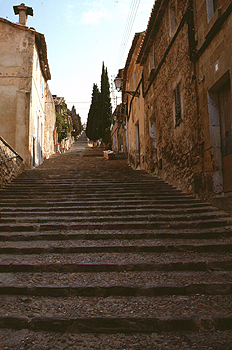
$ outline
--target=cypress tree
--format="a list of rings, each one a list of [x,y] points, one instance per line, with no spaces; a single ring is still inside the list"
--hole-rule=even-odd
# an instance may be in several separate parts
[[[110,140],[110,129],[112,121],[112,110],[110,94],[110,88],[107,69],[104,65],[104,61],[102,65],[101,83],[100,104],[100,114],[99,131],[99,135],[104,143],[108,144]]]
[[[112,119],[112,109],[110,95],[110,88],[107,69],[104,67],[104,61],[102,65],[101,84],[101,90],[100,92],[96,84],[93,85],[92,99],[90,109],[88,115],[87,123],[86,134],[89,139],[93,141],[100,139],[107,145],[110,140],[110,130]]]
[[[93,141],[97,141],[99,138],[99,116],[100,118],[99,109],[99,99],[100,93],[97,85],[95,84],[93,84],[92,98],[87,121],[86,134],[89,139]]]
[[[74,104],[71,111],[70,110],[70,114],[72,119],[73,128],[74,130],[72,132],[72,136],[76,137],[81,133],[82,129],[81,119],[79,114],[76,113],[76,110]]]

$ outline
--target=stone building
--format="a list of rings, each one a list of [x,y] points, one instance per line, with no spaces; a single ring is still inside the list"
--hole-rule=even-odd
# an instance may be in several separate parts
[[[138,64],[136,62],[140,49],[142,43],[144,38],[144,32],[140,33],[136,33],[133,40],[126,62],[125,67],[123,71],[123,102],[128,115],[127,122],[127,133],[128,155],[129,161],[131,166],[135,168],[143,167],[143,164],[147,162],[146,147],[146,143],[144,138],[145,134],[144,104],[144,100],[142,92],[141,80],[142,76],[142,67]]]
[[[27,15],[33,15],[33,9],[22,4],[14,7],[15,14],[19,14],[19,23],[14,23],[0,17],[0,102],[1,106],[0,113],[0,134],[15,150],[23,159],[26,165],[30,167],[36,166],[42,163],[44,158],[50,156],[55,150],[54,146],[53,133],[56,121],[55,110],[52,97],[47,83],[51,78],[47,56],[47,48],[44,35],[31,28],[27,28]]]
[[[190,59],[189,36],[189,1],[161,1],[157,0],[152,11],[143,43],[137,61],[143,68],[143,91],[145,110],[145,129],[144,139],[146,144],[147,160],[142,166],[146,169],[154,169],[156,174],[175,186],[187,192],[192,192],[196,191],[195,175],[201,172],[202,161],[201,154],[202,141],[197,108],[196,81],[194,77],[194,67]]]
[[[213,196],[213,203],[227,210],[232,212],[232,203],[231,199],[232,191],[232,94],[231,90],[232,72],[232,4],[230,0],[219,0],[215,1],[211,0],[195,0],[193,11],[194,15],[193,22],[195,34],[195,41],[191,47],[192,55],[192,61],[195,67],[196,83],[196,88],[198,99],[198,105],[199,123],[201,127],[202,151],[202,171],[198,173],[198,182],[199,190],[208,196]]]
[[[231,10],[232,6],[230,1],[197,0],[193,2],[188,0],[157,0],[154,5],[143,40],[138,46],[140,48],[138,55],[136,45],[132,45],[124,74],[124,90],[129,89],[136,91],[140,90],[142,97],[136,98],[134,94],[130,99],[127,119],[128,125],[128,148],[130,165],[137,167],[139,163],[142,169],[153,171],[160,177],[180,189],[211,201],[218,197],[224,197],[231,194],[232,175],[232,161],[231,157],[232,149],[231,128],[232,119],[231,112],[231,82],[232,54],[231,50],[232,21]],[[137,61],[132,60],[137,56]]]
[[[113,123],[111,131],[111,138],[112,150],[116,152],[117,153],[122,153],[127,154],[127,114],[125,108],[126,108],[125,104],[121,103],[122,104],[117,105],[114,112],[112,116],[113,120],[112,123]]]

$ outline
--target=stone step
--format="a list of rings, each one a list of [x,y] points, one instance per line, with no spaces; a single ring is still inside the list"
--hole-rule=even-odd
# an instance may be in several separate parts
[[[151,175],[130,169],[124,160],[108,162],[101,157],[93,157],[90,150],[87,158],[72,151],[45,161],[43,165],[33,170],[23,173],[1,192],[0,247],[1,262],[0,267],[0,291],[1,297],[0,320],[1,329],[0,342],[10,349],[31,349],[46,348],[44,339],[48,339],[48,349],[82,349],[77,339],[84,333],[86,343],[83,349],[98,349],[103,344],[102,349],[165,349],[183,349],[183,343],[190,349],[189,343],[180,342],[181,336],[190,337],[193,333],[194,349],[208,348],[211,340],[215,350],[213,339],[221,340],[221,349],[232,337],[232,231],[231,218],[226,214],[191,196],[184,194]],[[171,342],[164,347],[164,340],[156,343],[156,339],[167,334]],[[65,340],[69,333],[74,337],[66,343],[55,343],[61,335]],[[209,338],[203,342],[197,342],[206,332]],[[125,337],[125,342],[118,343],[115,337]],[[27,335],[34,339],[27,344]],[[174,340],[171,333],[180,338]],[[142,343],[146,338],[148,343]]]
[[[200,206],[191,208],[178,208],[174,207],[170,208],[159,208],[161,207],[154,208],[154,206],[141,206],[121,206],[121,209],[119,206],[109,207],[106,212],[106,207],[99,206],[97,208],[94,206],[90,207],[82,207],[74,208],[70,206],[61,207],[47,207],[45,211],[44,205],[43,207],[8,208],[1,208],[1,216],[7,217],[12,215],[16,215],[25,216],[29,214],[44,215],[48,214],[48,213],[53,215],[58,214],[64,214],[67,216],[71,216],[87,214],[90,215],[99,214],[103,214],[107,213],[111,215],[122,215],[120,214],[128,215],[136,213],[146,214],[161,215],[165,214],[178,215],[187,215],[209,213],[213,212],[217,215],[222,212],[216,211],[214,207],[206,206]],[[224,211],[222,215],[225,215]]]
[[[47,257],[47,259],[42,258],[38,255],[34,257],[39,261],[44,260],[40,263],[36,263],[33,261],[29,262],[28,256],[20,256],[20,258],[27,258],[26,262],[22,261],[16,262],[11,259],[4,258],[0,265],[1,272],[5,273],[14,272],[51,272],[56,273],[91,272],[105,272],[138,271],[209,271],[217,269],[223,271],[232,271],[232,259],[227,257],[219,257],[220,259],[216,261],[216,257],[207,260],[196,257],[195,260],[188,260],[182,261],[177,259],[172,262],[138,262],[134,261],[122,262],[124,259],[119,257],[120,262],[116,263],[112,257],[113,261],[101,262],[96,261],[94,262],[79,263],[70,258],[68,260],[71,262],[60,262],[66,258],[64,257]]]
[[[99,285],[95,286],[90,285],[88,286],[49,286],[51,285],[43,286],[35,286],[31,287],[25,286],[0,285],[0,295],[17,296],[23,295],[24,296],[60,297],[99,297],[104,298],[120,296],[133,297],[153,297],[157,296],[161,297],[168,296],[177,296],[206,295],[210,296],[215,295],[232,295],[232,283],[220,283],[208,284],[204,283],[202,284],[190,284],[182,286],[178,285],[167,285],[137,286],[139,285],[129,286],[123,285],[103,286]],[[6,302],[7,298],[4,298],[4,302]],[[230,302],[231,302],[231,298],[227,298]],[[155,300],[155,304],[157,304],[157,300]]]
[[[106,210],[105,213],[100,215],[100,213],[93,213],[85,215],[69,215],[65,213],[67,212],[57,214],[47,213],[44,215],[37,215],[34,213],[30,215],[29,214],[21,216],[16,215],[5,217],[5,215],[1,215],[0,224],[11,223],[11,224],[18,223],[16,224],[25,223],[48,223],[52,222],[61,223],[87,223],[91,222],[95,223],[112,222],[146,222],[167,222],[171,224],[171,226],[173,222],[182,222],[207,221],[211,220],[213,222],[225,218],[227,223],[230,218],[228,215],[222,212],[202,213],[193,214],[171,215],[170,213],[165,215],[163,214],[148,214],[138,215],[141,213],[135,211],[127,215],[122,211],[114,216]]]
[[[23,296],[19,295],[1,295],[1,299],[2,303],[0,311],[0,317],[8,316],[18,316],[31,318],[38,316],[42,317],[45,315],[50,318],[64,317],[68,319],[77,317],[91,318],[100,317],[114,318],[118,316],[119,320],[125,317],[145,317],[149,318],[154,316],[158,318],[169,317],[179,317],[183,316],[188,317],[192,317],[197,315],[203,317],[217,317],[219,313],[221,317],[232,316],[230,307],[232,299],[232,294],[206,294],[192,294],[153,295],[143,296],[145,295],[131,296],[118,295],[116,290],[116,295],[98,296],[84,295],[50,296],[43,295],[39,296],[27,295]],[[213,304],[214,310],[211,309]]]
[[[6,247],[0,248],[0,254],[22,254],[26,255],[35,254],[45,254],[49,253],[54,254],[70,254],[87,253],[85,254],[94,253],[103,253],[107,252],[118,253],[125,253],[142,252],[146,253],[179,252],[179,251],[186,252],[232,252],[232,245],[224,244],[219,245],[212,245],[190,246],[157,246],[159,247],[153,246],[103,246],[89,246],[78,247],[80,246],[72,247],[46,247],[48,248],[40,247],[23,248],[13,247]]]
[[[0,339],[3,349],[15,349],[13,350],[24,349],[37,350],[42,348],[45,349],[73,349],[71,350],[102,349],[107,350],[112,348],[117,349],[136,350],[147,349],[151,350],[156,349],[175,350],[173,349],[190,350],[202,349],[213,350],[230,350],[232,342],[232,334],[231,330],[221,331],[203,331],[199,332],[191,331],[185,332],[179,331],[179,332],[143,333],[129,334],[121,333],[109,334],[111,333],[101,334],[87,333],[57,332],[35,331],[27,329],[18,330],[8,329],[1,329]]]
[[[102,240],[106,241],[111,240],[123,240],[127,239],[132,240],[141,240],[161,239],[175,241],[178,239],[188,240],[190,239],[194,240],[203,239],[207,240],[224,238],[230,238],[232,235],[232,230],[231,226],[219,227],[210,228],[210,229],[204,228],[200,230],[197,228],[173,230],[161,229],[158,230],[140,229],[135,230],[131,229],[118,230],[114,229],[100,230],[89,230],[87,229],[66,231],[58,230],[49,231],[51,230],[39,232],[40,227],[34,225],[33,230],[23,231],[16,230],[11,232],[4,233],[0,233],[0,241],[40,241],[38,240],[55,241],[80,240],[93,240],[95,241]]]
[[[76,199],[74,200],[67,199],[62,201],[64,206],[69,205],[78,206],[99,205],[105,205],[106,206],[119,204],[120,205],[124,204],[124,206],[139,204],[137,205],[145,204],[162,205],[179,205],[184,206],[182,205],[188,206],[192,204],[199,205],[198,201],[194,199],[183,199],[179,198],[171,199],[164,199],[158,198],[160,199],[154,199],[150,200],[145,198],[123,199],[124,198],[119,199],[119,198],[112,199],[106,198],[103,200],[98,200],[94,198],[93,199],[79,200]],[[41,206],[41,204],[45,205],[54,206],[60,206],[60,200],[56,200],[48,198],[41,198],[36,200],[33,198],[28,198],[24,200],[12,199],[7,200],[7,199],[1,201],[0,207],[5,207],[10,206],[14,207],[27,206]]]
[[[229,219],[219,219],[188,221],[184,222],[180,221],[171,221],[166,220],[158,221],[148,220],[144,221],[140,220],[137,221],[134,219],[130,221],[129,220],[124,222],[116,221],[112,219],[110,222],[105,221],[99,222],[92,222],[89,219],[88,222],[78,222],[74,220],[69,222],[63,223],[59,223],[55,221],[49,223],[45,222],[37,223],[5,223],[0,223],[0,232],[40,231],[61,230],[83,230],[81,229],[97,230],[101,229],[105,230],[110,229],[108,230],[116,229],[114,230],[127,229],[169,229],[171,230],[188,229],[189,227],[202,229],[207,228],[215,228],[217,227],[226,228],[230,222],[229,223]]]
[[[141,208],[145,210],[146,209],[170,210],[170,212],[173,210],[189,210],[193,209],[198,210],[203,207],[207,208],[210,206],[206,204],[199,204],[199,202],[193,201],[166,201],[142,200],[138,201],[138,200],[123,201],[119,200],[109,201],[108,200],[100,201],[90,200],[92,201],[64,201],[63,205],[58,201],[45,201],[42,206],[40,201],[34,202],[28,199],[29,201],[25,202],[16,203],[16,200],[9,203],[3,203],[1,200],[0,207],[2,212],[9,210],[13,211],[18,210],[23,210],[25,211],[41,209],[52,210],[68,210],[72,209],[85,210],[96,210],[97,207],[100,210],[111,210],[115,209],[122,210],[120,209],[126,210],[130,208],[135,210]]]
[[[201,285],[202,290],[205,285],[205,289],[215,285],[216,291],[215,293],[227,293],[230,289],[226,287],[232,280],[232,270],[213,269],[215,270],[195,271],[180,270],[164,271],[142,271],[126,271],[84,272],[62,272],[12,272],[0,273],[0,284],[2,288],[8,288],[15,287],[24,288],[29,288],[32,294],[35,292],[34,288],[41,287],[58,287],[62,288],[67,287],[97,287],[101,288],[120,286],[122,287],[143,288],[147,287],[152,288],[164,286],[166,288],[173,286],[177,286],[182,288],[189,286]],[[224,285],[221,289],[220,285]]]
[[[232,253],[232,239],[225,239],[220,242],[217,241],[213,242],[197,242],[182,241],[169,244],[165,242],[159,242],[150,240],[146,242],[138,241],[137,242],[131,241],[119,241],[121,242],[113,241],[103,241],[93,242],[87,241],[57,241],[53,242],[43,241],[33,241],[29,242],[25,241],[13,242],[5,242],[0,248],[0,254],[48,254],[60,254],[97,253],[116,253],[129,253],[133,252],[137,253],[142,252],[146,253],[181,252],[228,252]]]
[[[123,317],[119,318],[115,317],[98,317],[94,318],[76,317],[71,318],[59,317],[22,317],[18,316],[0,317],[0,328],[21,329],[27,329],[35,331],[57,332],[68,333],[98,333],[105,334],[109,333],[113,334],[120,333],[155,333],[168,332],[213,331],[218,331],[231,330],[232,326],[232,316],[221,316],[209,317],[195,315],[191,316],[167,317],[162,318],[152,317]]]
[[[38,195],[38,196],[33,195],[29,196],[25,193],[21,196],[10,196],[2,197],[1,200],[2,205],[13,202],[16,204],[26,202],[30,202],[31,203],[39,201],[41,203],[61,202],[65,203],[66,202],[75,201],[79,202],[90,201],[94,200],[95,203],[103,201],[123,201],[131,203],[133,200],[137,202],[144,201],[149,201],[150,199],[154,202],[162,202],[166,201],[168,203],[173,202],[184,202],[188,203],[189,199],[185,197],[177,196],[163,195],[161,194],[157,196],[153,196],[153,194],[147,195],[149,194],[137,194],[133,195],[127,194],[122,194],[114,193],[116,194],[106,193],[99,195],[94,193],[89,195],[87,194],[79,196],[75,195],[67,195],[59,193],[55,194]],[[196,203],[196,200],[193,199],[193,203]]]
[[[23,192],[26,188],[26,190],[30,189],[30,192],[39,192],[39,188],[43,191],[48,190],[52,191],[53,189],[58,190],[69,190],[80,192],[90,191],[97,192],[103,192],[107,189],[111,189],[112,191],[129,192],[135,191],[141,192],[141,190],[149,190],[153,192],[160,192],[175,193],[184,194],[181,191],[164,183],[157,183],[153,181],[140,181],[139,184],[137,182],[133,182],[127,181],[126,185],[119,181],[113,181],[108,182],[104,181],[92,182],[82,181],[77,184],[73,182],[73,180],[67,183],[63,181],[62,182],[56,181],[51,181],[50,179],[46,179],[38,181],[33,181],[29,178],[24,181],[25,182],[19,181],[11,184],[11,186],[7,186],[2,189],[2,194],[9,193],[14,193]]]

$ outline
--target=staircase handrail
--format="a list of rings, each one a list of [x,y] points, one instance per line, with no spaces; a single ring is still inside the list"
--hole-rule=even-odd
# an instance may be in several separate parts
[[[0,161],[0,163],[2,163],[11,159],[18,158],[22,161],[23,161],[23,158],[8,144],[6,140],[4,140],[4,138],[0,136],[0,142],[1,140],[3,144],[4,142],[4,145],[8,147],[15,155],[15,156],[7,158],[4,159]]]

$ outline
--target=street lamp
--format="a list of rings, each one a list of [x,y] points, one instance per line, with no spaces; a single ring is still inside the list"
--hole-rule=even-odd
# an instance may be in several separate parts
[[[118,92],[121,91],[123,80],[121,77],[120,78],[118,74],[114,80],[115,85],[116,89]]]
[[[134,95],[135,97],[139,97],[140,93],[140,91],[122,91],[123,80],[118,74],[114,80],[115,85],[116,89],[118,92],[121,91],[125,93],[127,93],[131,95]]]

